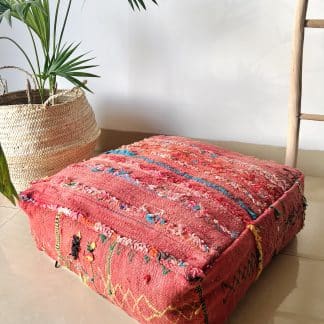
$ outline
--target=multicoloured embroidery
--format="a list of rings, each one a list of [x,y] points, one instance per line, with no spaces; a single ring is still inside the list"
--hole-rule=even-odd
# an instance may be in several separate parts
[[[215,147],[211,150],[205,148],[201,149],[201,143],[197,142],[195,143],[191,140],[183,138],[181,142],[178,137],[155,137],[157,145],[155,151],[153,147],[149,150],[154,153],[162,154],[168,158],[172,158],[172,153],[175,149],[184,148],[188,149],[188,153],[191,157],[195,151],[200,160],[207,155],[207,161],[205,158],[204,162],[212,162],[209,166],[213,167],[213,161],[208,160],[208,156],[215,156],[221,161],[227,162],[234,166],[236,172],[244,171],[248,170],[250,172],[256,172],[267,179],[275,187],[279,187],[283,190],[287,190],[290,185],[290,179],[292,178],[294,183],[298,178],[298,172],[292,169],[282,168],[284,172],[280,172],[277,168],[275,172],[268,171],[274,163],[270,161],[262,161],[252,157],[248,157],[235,153],[230,156],[223,153],[221,154],[214,151],[220,148]],[[132,148],[141,147],[143,144],[139,142],[131,145]],[[277,173],[283,173],[283,177],[279,178],[276,174]],[[180,158],[177,162],[182,162]],[[169,155],[165,153],[169,151]],[[230,154],[234,152],[226,152]],[[261,162],[263,166],[259,166]]]
[[[177,315],[177,319],[175,322],[182,318],[188,321],[192,320],[195,316],[199,315],[201,307],[206,310],[206,305],[201,294],[196,290],[199,296],[199,303],[194,302],[190,303],[186,303],[178,307],[171,305],[167,306],[162,310],[158,310],[143,293],[139,297],[135,297],[131,290],[129,289],[125,292],[120,284],[114,285],[112,281],[112,262],[114,254],[118,246],[118,241],[113,241],[110,246],[107,254],[106,269],[106,284],[107,296],[115,303],[122,308],[126,305],[131,304],[132,305],[132,310],[137,312],[145,321],[149,322],[155,319],[161,318],[170,313]],[[141,302],[144,302],[147,307],[152,311],[150,316],[145,315],[139,306]],[[166,275],[171,271],[162,265],[162,274]],[[145,275],[143,280],[148,284],[151,280],[151,275]],[[121,298],[116,297],[120,294]],[[187,313],[189,308],[189,314]]]
[[[133,249],[142,253],[151,255],[151,256],[156,258],[159,262],[164,265],[170,269],[175,267],[179,267],[179,269],[187,268],[189,265],[189,263],[183,260],[179,259],[168,253],[162,252],[153,247],[151,247],[144,243],[116,234],[116,232],[109,227],[99,222],[92,225],[93,230],[99,233],[99,235],[103,234],[108,241],[112,236],[116,238],[117,243]],[[22,195],[23,199],[39,207],[55,211],[61,211],[58,215],[64,214],[66,216],[71,217],[77,215],[78,219],[82,224],[83,220],[89,226],[89,222],[85,216],[80,213],[78,213],[67,208],[62,208],[58,206],[54,209],[54,205],[50,204],[50,205],[39,203],[34,199],[26,196]],[[199,274],[202,275],[202,271],[194,267],[190,267],[190,271],[198,271]],[[180,272],[184,272],[182,269]]]
[[[204,185],[215,190],[216,190],[235,202],[242,208],[247,212],[252,219],[255,219],[259,216],[255,212],[248,208],[242,200],[237,198],[231,193],[223,187],[207,180],[199,177],[193,176],[176,168],[171,166],[164,162],[156,161],[150,158],[143,156],[139,156],[134,152],[126,150],[111,150],[106,152],[108,154],[112,154],[125,155],[131,157],[140,159],[149,163],[157,165],[170,171],[176,174],[189,180],[192,180]]]
[[[167,223],[167,221],[158,214],[151,214],[149,213],[145,215],[145,218],[148,223],[153,224],[158,224],[163,225]]]
[[[303,177],[298,171],[268,162],[262,162],[217,148],[211,150],[207,145],[188,140],[160,136],[114,150],[85,162],[78,163],[64,170],[57,175],[35,183],[32,188],[21,195],[23,207],[33,203],[26,210],[46,209],[53,212],[44,215],[55,215],[55,246],[45,246],[61,263],[80,275],[84,283],[126,310],[141,321],[148,322],[152,320],[161,323],[193,320],[206,323],[223,320],[228,314],[220,314],[209,308],[223,300],[224,304],[233,303],[247,285],[259,276],[274,253],[278,252],[290,237],[300,229],[306,204],[302,201]],[[36,224],[35,219],[30,219],[35,232],[42,236],[44,224]],[[234,274],[225,279],[222,275],[226,269],[233,269]],[[268,226],[270,233],[278,236],[273,243],[266,232]],[[214,286],[219,296],[215,300],[213,294]],[[82,231],[82,241],[74,226]],[[159,301],[153,296],[155,289],[159,295]],[[235,248],[248,250],[240,254]],[[202,287],[208,287],[208,292],[203,293]],[[240,241],[246,242],[240,246]]]
[[[210,220],[210,216],[208,212],[204,206],[200,203],[195,202],[193,199],[199,200],[200,198],[213,199],[206,194],[202,193],[192,188],[188,187],[181,183],[175,183],[175,187],[169,189],[161,185],[160,186],[147,183],[133,177],[130,172],[123,169],[118,169],[102,165],[104,164],[96,164],[96,166],[88,165],[90,169],[96,168],[97,172],[108,173],[115,176],[120,177],[133,184],[156,194],[160,197],[166,199],[180,203],[187,208],[197,213],[197,217],[199,217]],[[213,218],[213,222],[216,224],[215,229],[224,234],[226,234],[233,238],[237,237],[237,232],[228,230],[225,225],[220,224],[219,220]],[[182,192],[177,192],[176,188],[182,188]],[[170,183],[167,184],[170,186]]]
[[[148,224],[155,225],[160,225],[164,226],[166,232],[171,234],[182,238],[182,239],[192,243],[193,246],[197,247],[204,252],[209,252],[210,250],[209,246],[195,233],[191,233],[187,227],[181,224],[175,224],[168,221],[164,215],[164,211],[157,211],[154,213],[150,213],[148,209],[144,205],[139,208],[121,200],[115,196],[104,190],[99,189],[79,183],[75,181],[65,183],[64,181],[61,185],[65,187],[89,194],[95,197],[98,201],[105,202],[109,203],[110,208],[114,207],[121,210],[126,213],[127,211],[127,217],[138,221],[144,218]]]
[[[131,247],[135,251],[145,254],[143,259],[149,262],[150,256],[156,259],[160,264],[167,266],[170,270],[170,266],[174,266],[182,268],[186,268],[190,265],[186,262],[178,259],[171,255],[171,254],[159,251],[155,247],[150,247],[144,243],[124,237],[118,235],[111,229],[105,225],[100,223],[96,223],[93,228],[97,232],[102,234],[103,233],[108,240],[115,236],[115,242],[122,245],[127,247]]]

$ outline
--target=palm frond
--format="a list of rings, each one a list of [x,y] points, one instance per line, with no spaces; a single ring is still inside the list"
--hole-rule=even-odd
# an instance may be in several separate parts
[[[87,53],[82,54],[76,56],[75,54],[81,43],[75,44],[71,43],[71,44],[62,46],[57,52],[48,63],[44,72],[41,78],[46,79],[58,76],[64,78],[73,84],[89,91],[92,91],[78,78],[85,77],[83,78],[92,77],[99,77],[98,75],[91,73],[85,71],[98,66],[97,65],[87,64],[86,63],[90,62],[95,58],[86,58]]]
[[[56,77],[62,77],[76,85],[90,91],[79,79],[82,77],[99,77],[96,75],[86,70],[98,66],[87,63],[93,60],[93,58],[86,58],[87,53],[77,56],[75,53],[79,45],[70,44],[69,46],[62,45],[64,36],[65,29],[73,0],[67,0],[66,3],[65,13],[61,20],[62,22],[59,33],[59,21],[60,7],[62,2],[58,0],[56,2],[53,26],[51,29],[51,18],[49,0],[0,0],[0,23],[5,19],[11,26],[13,17],[26,25],[32,40],[37,66],[37,73],[35,73],[36,69],[28,58],[25,52],[24,53],[38,82],[39,91],[42,102],[44,101],[45,86],[49,85],[50,93],[55,93],[57,86]],[[150,1],[157,5],[157,0],[127,0],[133,10],[146,10],[146,3]],[[44,58],[42,68],[38,47],[36,43],[36,36],[40,43],[43,53]]]
[[[22,21],[37,35],[41,43],[44,53],[48,52],[50,44],[50,12],[48,0],[33,0],[26,10],[25,16],[22,17]]]
[[[129,3],[133,10],[137,9],[139,10],[143,9],[146,10],[146,7],[145,0],[128,0]],[[150,0],[157,5],[158,5],[157,1],[155,0]]]
[[[40,40],[43,47],[48,48],[48,45],[50,37],[50,16],[49,5],[48,0],[0,0],[0,24],[4,18],[11,26],[13,17],[25,24],[37,35]]]
[[[0,24],[4,18],[5,19],[11,27],[12,24],[12,5],[10,1],[6,0],[0,0]]]

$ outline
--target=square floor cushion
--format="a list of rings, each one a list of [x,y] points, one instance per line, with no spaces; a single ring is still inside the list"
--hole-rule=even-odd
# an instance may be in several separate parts
[[[170,136],[155,136],[133,144],[109,151],[87,161],[71,165],[55,175],[33,183],[30,188],[22,193],[20,205],[29,216],[32,233],[38,248],[44,251],[60,265],[69,269],[79,275],[84,283],[109,300],[119,306],[140,322],[167,323],[223,323],[250,286],[260,275],[267,264],[295,235],[303,226],[304,221],[303,174],[298,170],[269,161],[263,161],[190,139]]]

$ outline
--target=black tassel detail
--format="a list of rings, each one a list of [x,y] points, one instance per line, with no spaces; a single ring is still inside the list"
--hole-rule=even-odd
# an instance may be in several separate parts
[[[80,236],[76,235],[73,235],[71,250],[71,255],[73,256],[74,260],[78,259],[78,257],[80,250],[80,242],[81,240]]]

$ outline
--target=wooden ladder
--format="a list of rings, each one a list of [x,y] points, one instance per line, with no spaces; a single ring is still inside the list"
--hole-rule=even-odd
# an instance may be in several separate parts
[[[324,115],[304,113],[301,112],[302,82],[303,51],[304,45],[304,36],[305,28],[324,28],[324,20],[316,19],[306,19],[306,16],[308,4],[308,0],[298,0],[295,21],[295,26],[293,44],[292,55],[291,78],[291,85],[289,106],[288,127],[288,133],[285,164],[295,168],[297,161],[300,126],[300,121],[303,120],[324,121]]]

